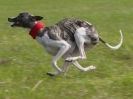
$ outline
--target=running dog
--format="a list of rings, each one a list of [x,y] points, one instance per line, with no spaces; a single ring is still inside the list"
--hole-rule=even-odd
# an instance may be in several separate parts
[[[53,55],[52,64],[52,65],[55,69],[55,72],[48,72],[47,74],[50,76],[54,76],[58,75],[67,71],[69,65],[72,64],[82,71],[87,71],[96,69],[96,67],[91,65],[92,66],[85,67],[81,66],[78,62],[78,60],[82,60],[87,58],[86,57],[85,51],[93,47],[100,41],[105,45],[110,48],[115,50],[120,48],[123,42],[123,36],[121,30],[120,33],[121,38],[119,44],[115,46],[112,46],[105,42],[98,34],[98,33],[93,25],[90,23],[89,22],[78,19],[72,18],[66,18],[60,21],[54,25],[52,26],[46,27],[44,23],[41,20],[44,18],[40,16],[35,16],[27,12],[22,12],[24,13],[19,13],[19,15],[15,17],[12,17],[8,18],[8,21],[11,22],[11,27],[21,27],[30,29],[29,34],[32,38],[37,40],[43,47],[45,47],[48,52],[52,55]],[[64,64],[61,68],[57,65],[57,61],[61,58],[65,59],[64,60]]]

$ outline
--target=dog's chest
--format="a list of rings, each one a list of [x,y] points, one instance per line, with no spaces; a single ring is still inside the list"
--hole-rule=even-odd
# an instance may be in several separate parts
[[[55,45],[54,40],[50,39],[47,33],[46,33],[41,37],[36,37],[36,39],[38,42],[39,43],[51,54],[53,54],[53,55],[57,53],[58,49],[56,43]]]
[[[46,33],[41,37],[36,37],[36,39],[39,43],[45,47],[50,46],[51,41],[52,43],[52,38],[51,40],[47,33]]]

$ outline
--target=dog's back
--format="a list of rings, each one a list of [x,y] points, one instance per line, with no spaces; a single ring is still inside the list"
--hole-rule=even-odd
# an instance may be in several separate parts
[[[75,41],[74,34],[75,33],[77,28],[82,27],[90,27],[90,26],[86,21],[78,20],[80,19],[70,18],[66,18],[62,20],[55,24],[55,25],[48,27],[48,34],[51,39],[58,40],[63,39],[67,41],[69,40],[74,41]]]

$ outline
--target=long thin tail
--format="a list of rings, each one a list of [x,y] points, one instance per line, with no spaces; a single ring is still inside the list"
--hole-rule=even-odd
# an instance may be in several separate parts
[[[120,31],[120,43],[119,41],[118,45],[114,46],[112,46],[108,43],[103,40],[103,39],[100,38],[98,39],[108,47],[114,50],[116,50],[120,48],[123,42],[123,34],[121,30]]]

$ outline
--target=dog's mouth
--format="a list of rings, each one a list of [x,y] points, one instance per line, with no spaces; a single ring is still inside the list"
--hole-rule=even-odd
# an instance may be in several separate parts
[[[13,27],[15,23],[14,22],[10,22],[10,26]]]
[[[9,23],[10,21],[10,26],[12,27],[19,26],[20,22],[17,21],[16,18],[8,18]]]

